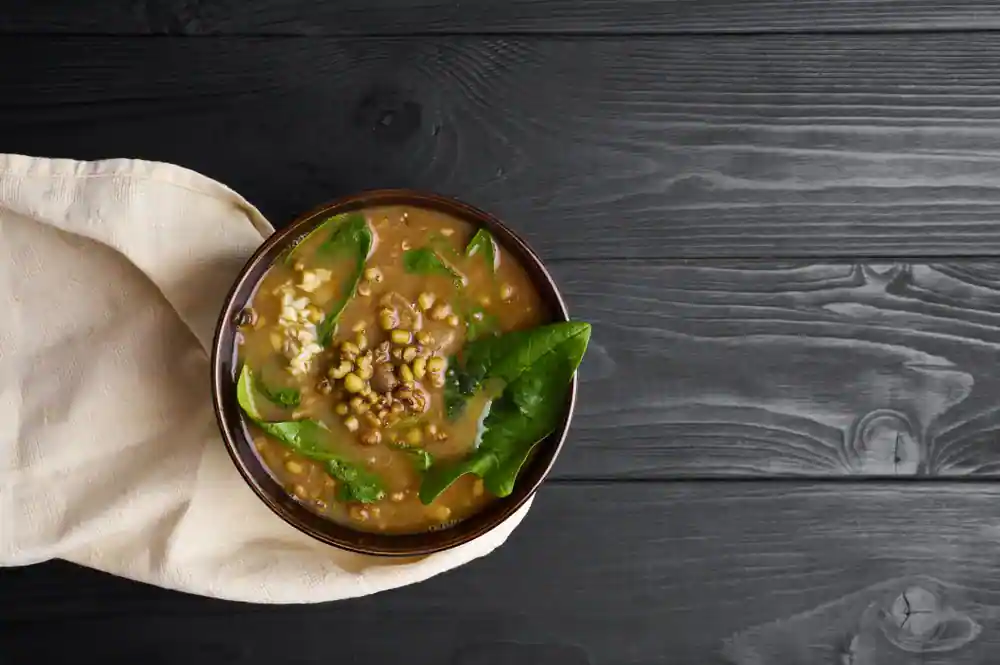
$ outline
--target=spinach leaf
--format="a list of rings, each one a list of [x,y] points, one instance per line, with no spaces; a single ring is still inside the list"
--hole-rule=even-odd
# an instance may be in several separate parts
[[[341,459],[330,459],[325,462],[327,473],[338,482],[337,497],[340,501],[345,502],[373,503],[385,497],[385,490],[380,478],[375,474],[359,466],[351,464]]]
[[[377,475],[351,462],[328,449],[324,442],[330,435],[329,430],[320,422],[309,420],[274,422],[262,421],[255,399],[253,372],[244,364],[237,383],[237,399],[240,406],[257,427],[289,448],[310,459],[323,463],[329,475],[338,481],[338,498],[344,501],[357,501],[363,503],[370,503],[384,498],[385,490],[381,480]]]
[[[445,381],[443,396],[446,416],[452,420],[458,418],[464,410],[468,398],[472,396],[479,386],[481,379],[477,379],[471,376],[459,367],[457,357],[453,356],[449,359],[448,368],[445,374]]]
[[[434,464],[433,456],[425,450],[419,449],[407,451],[414,457],[414,462],[419,471],[426,471]]]
[[[447,489],[460,477],[468,473],[482,477],[498,464],[498,461],[492,453],[475,453],[456,463],[432,466],[424,475],[419,492],[419,496],[422,503],[429,504]]]
[[[414,464],[418,471],[427,471],[433,464],[433,456],[426,450],[404,444],[395,444],[394,447],[410,455]]]
[[[589,324],[577,322],[566,322],[474,340],[466,343],[461,353],[461,364],[455,356],[450,360],[446,377],[446,404],[449,393],[455,403],[450,412],[456,413],[459,409],[457,402],[474,394],[488,378],[510,385],[542,358],[575,338],[583,336],[584,351],[590,332]]]
[[[404,251],[403,262],[405,271],[412,274],[427,275],[441,275],[450,277],[461,285],[465,284],[467,278],[447,262],[436,252],[429,248],[417,248]]]
[[[301,394],[298,389],[289,387],[275,388],[268,387],[262,379],[258,377],[256,384],[257,391],[273,403],[284,408],[294,408],[299,406],[301,402]]]
[[[487,378],[499,379],[510,385],[532,369],[545,356],[562,352],[583,355],[590,335],[590,324],[578,322],[566,322],[538,327],[533,329],[511,332],[498,337],[486,338],[469,343],[462,352],[465,370],[473,377],[478,378],[478,383]],[[581,341],[583,348],[577,348]]]
[[[337,230],[349,223],[357,224],[357,218],[364,219],[362,213],[341,213],[332,216],[323,221],[291,247],[282,252],[279,258],[287,264],[291,264],[304,246],[309,243],[315,238],[328,235],[331,239]],[[329,244],[329,239],[322,244]],[[333,228],[333,234],[330,233]]]
[[[505,387],[499,397],[492,401],[482,426],[482,436],[478,447],[464,459],[456,463],[434,466],[426,474],[420,490],[421,501],[427,505],[460,476],[469,472],[482,477],[487,489],[496,496],[503,497],[511,493],[519,471],[535,446],[558,426],[573,375],[584,355],[591,331],[589,323],[567,322],[471,342],[463,350],[464,366],[455,368],[453,376],[446,377],[446,401],[450,382],[452,399],[464,398],[480,389],[486,380],[503,382]]]
[[[497,451],[498,464],[483,476],[486,489],[496,496],[503,497],[511,494],[519,471],[534,447],[557,427],[564,410],[573,374],[583,355],[587,340],[574,339],[566,344],[561,352],[543,356],[530,371],[508,386],[501,398],[493,402],[489,414],[483,422],[483,432],[479,450]]]
[[[318,254],[333,255],[346,252],[353,253],[358,245],[371,243],[372,234],[364,215],[358,212],[335,215],[322,224],[320,228],[331,227],[332,231],[330,235],[317,249]],[[368,258],[366,252],[364,258]]]
[[[263,431],[288,447],[305,456],[318,461],[324,461],[331,455],[321,441],[330,433],[320,422],[305,419],[296,421],[260,422],[256,423]]]
[[[326,258],[334,258],[349,257],[355,262],[354,268],[342,284],[340,296],[329,306],[326,316],[316,329],[320,343],[325,347],[329,346],[336,331],[336,325],[340,315],[354,294],[364,272],[364,267],[373,245],[373,234],[363,214],[359,213],[347,213],[333,216],[316,229],[313,233],[325,233],[332,227],[329,237],[317,247],[317,255]]]
[[[466,257],[472,257],[478,254],[483,256],[491,270],[494,274],[498,267],[497,258],[499,253],[494,239],[486,229],[479,229],[474,235],[466,247],[465,252]]]

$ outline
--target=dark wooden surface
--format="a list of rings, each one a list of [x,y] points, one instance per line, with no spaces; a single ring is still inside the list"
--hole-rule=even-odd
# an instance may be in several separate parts
[[[495,554],[421,585],[350,602],[275,608],[211,601],[147,587],[58,563],[3,573],[0,639],[11,662],[136,663],[252,663],[407,662],[416,665],[584,665],[591,663],[725,663],[781,665],[863,663],[995,663],[1000,652],[1000,585],[996,549],[1000,527],[993,515],[1000,491],[993,483],[923,486],[910,483],[777,483],[765,481],[680,483],[554,483],[546,486],[522,527]]]
[[[1000,662],[1000,423],[1000,33],[997,3],[864,0],[513,0],[509,2],[420,0],[111,0],[97,4],[63,1],[0,4],[0,151],[80,158],[130,156],[176,162],[220,179],[249,197],[277,224],[321,200],[363,188],[412,185],[458,196],[498,213],[528,238],[550,264],[576,316],[594,323],[594,339],[581,373],[581,401],[568,447],[522,528],[495,555],[412,588],[345,603],[272,608],[219,602],[159,590],[57,562],[0,572],[0,665],[43,662],[213,664],[403,662],[415,665],[793,665]]]
[[[4,150],[82,157],[132,155],[180,163],[223,180],[255,201],[272,220],[288,219],[309,203],[378,184],[432,188],[469,199],[510,220],[549,259],[707,257],[923,257],[994,256],[1000,251],[1000,113],[1000,43],[993,34],[945,34],[674,37],[508,37],[278,38],[256,37],[6,37],[0,41],[0,62],[28,61],[27,67],[0,67],[0,135]]]
[[[1000,27],[1000,7],[989,0],[510,0],[344,0],[325,2],[306,0],[102,0],[100,9],[79,0],[4,1],[13,9],[0,15],[0,31],[15,34],[166,34],[207,35],[230,34],[300,35],[498,33],[557,33],[635,34],[809,32],[818,30],[899,31],[954,29],[979,30]]]

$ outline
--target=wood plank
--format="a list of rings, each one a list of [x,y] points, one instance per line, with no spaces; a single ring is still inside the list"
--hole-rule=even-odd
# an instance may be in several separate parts
[[[1000,379],[995,368],[1000,344],[1000,262],[908,263],[654,263],[576,261],[552,266],[574,316],[593,323],[595,329],[581,372],[581,393],[568,444],[555,469],[556,476],[573,478],[706,477],[729,475],[894,476],[933,475],[997,475],[1000,470]]]
[[[8,7],[0,8],[0,32],[46,34],[176,34],[371,35],[428,33],[624,33],[635,32],[665,34],[704,33],[924,30],[986,29],[1000,27],[1000,8],[985,0],[953,0],[939,3],[931,0],[761,0],[527,0],[465,0],[459,3],[448,0],[339,0],[333,3],[310,0],[201,0],[153,0],[139,3],[129,0],[110,0],[84,4],[74,0],[48,0],[42,4],[5,0]]]
[[[1000,44],[990,34],[736,38],[633,38],[572,39],[443,37],[432,39],[274,39],[8,38],[0,41],[0,58],[20,65],[0,70],[0,142],[7,151],[85,158],[131,156],[177,162],[226,181],[279,221],[334,195],[379,186],[413,186],[461,196],[498,213],[520,230],[549,258],[647,258],[733,256],[907,256],[998,255],[1000,249]]]
[[[638,265],[589,259],[616,254],[642,256],[773,251],[767,233],[782,229],[781,251],[813,253],[816,227],[799,216],[821,217],[830,208],[857,216],[851,226],[830,225],[821,250],[870,252],[891,240],[894,253],[987,252],[1000,246],[1000,227],[992,216],[1000,197],[994,154],[984,161],[976,148],[978,194],[959,180],[919,192],[928,172],[959,168],[951,158],[916,166],[896,184],[848,187],[840,203],[795,202],[785,214],[771,201],[793,196],[765,178],[738,196],[759,195],[759,210],[733,202],[723,205],[730,191],[698,192],[699,224],[675,226],[678,192],[667,187],[658,197],[630,196],[630,182],[611,167],[591,176],[585,159],[564,160],[556,146],[526,155],[553,133],[541,124],[529,135],[488,133],[495,125],[458,104],[479,94],[455,84],[453,106],[439,132],[450,136],[445,146],[422,142],[424,132],[376,137],[351,124],[335,93],[349,91],[364,73],[389,75],[384,67],[453,48],[455,56],[489,45],[529,43],[444,39],[433,49],[426,43],[398,39],[354,53],[360,42],[349,40],[195,40],[183,51],[162,40],[134,39],[89,60],[98,40],[71,40],[78,60],[65,68],[61,92],[36,85],[38,69],[0,71],[11,95],[0,102],[0,137],[7,149],[84,156],[136,155],[177,161],[228,181],[278,219],[330,195],[381,185],[420,185],[464,196],[501,212],[549,257],[577,316],[596,324],[594,345],[583,372],[583,397],[569,448],[556,471],[565,477],[701,477],[718,475],[997,474],[995,381],[991,374],[996,347],[996,264],[988,261],[931,263],[915,259],[901,265],[808,263],[728,264],[708,262]],[[544,159],[538,167],[513,169],[509,178],[489,179],[493,151],[509,151],[500,159]],[[337,79],[326,60],[310,64],[316,42],[326,45],[333,61],[365,64]],[[544,42],[568,64],[572,53],[585,54],[584,44]],[[632,52],[625,42],[599,42],[600,48],[623,57]],[[664,155],[665,160],[699,159],[697,146]],[[971,232],[956,217],[984,215]],[[238,67],[259,56],[271,68]],[[882,201],[916,196],[911,208]],[[558,178],[583,180],[558,193]],[[295,80],[282,75],[301,65],[303,74]],[[611,103],[604,122],[621,120]],[[319,79],[330,80],[333,92],[313,86]],[[165,57],[178,58],[177,68],[158,62]],[[406,97],[392,102],[406,116]],[[836,169],[826,169],[822,178],[840,179]],[[573,134],[564,135],[564,147],[573,150]],[[732,219],[732,226],[713,224],[720,216]],[[183,63],[205,63],[187,73]],[[803,172],[820,165],[800,162]]]
[[[406,662],[415,665],[648,665],[663,663],[803,665],[817,663],[975,665],[1000,661],[1000,586],[996,550],[1000,489],[994,484],[765,483],[561,484],[546,486],[529,517],[507,545],[485,559],[420,585],[356,601],[310,606],[268,607],[210,601],[163,591],[58,564],[0,572],[0,644],[7,662],[160,663],[257,663]]]

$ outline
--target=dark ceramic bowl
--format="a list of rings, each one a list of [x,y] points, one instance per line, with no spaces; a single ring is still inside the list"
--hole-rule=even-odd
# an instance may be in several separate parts
[[[554,282],[537,255],[511,230],[491,215],[459,201],[431,194],[407,190],[375,190],[336,200],[311,211],[267,239],[246,264],[226,299],[215,334],[212,358],[212,388],[214,408],[226,447],[239,472],[264,503],[281,518],[304,533],[336,547],[365,554],[389,556],[413,556],[427,554],[458,546],[486,533],[508,518],[532,496],[549,472],[566,436],[574,405],[577,386],[574,376],[562,421],[557,430],[539,445],[521,472],[511,495],[492,503],[482,511],[447,528],[418,534],[396,535],[370,533],[354,530],[313,513],[290,496],[260,460],[248,435],[236,397],[236,380],[239,368],[235,354],[236,316],[251,301],[254,290],[268,268],[285,249],[296,243],[331,215],[374,206],[404,205],[440,211],[466,221],[475,227],[485,227],[527,270],[555,322],[568,320],[567,310]]]

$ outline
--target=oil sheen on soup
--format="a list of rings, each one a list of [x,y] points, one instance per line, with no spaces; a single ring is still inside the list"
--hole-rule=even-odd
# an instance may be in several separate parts
[[[411,533],[440,528],[471,515],[493,500],[477,476],[464,475],[427,506],[417,497],[422,473],[430,464],[460,459],[474,447],[486,400],[473,400],[457,419],[447,418],[442,394],[448,361],[470,338],[535,327],[550,318],[524,269],[492,238],[463,221],[437,211],[412,207],[379,207],[353,214],[356,221],[363,219],[369,235],[330,245],[330,233],[312,233],[268,270],[243,318],[238,351],[242,364],[254,369],[254,389],[266,396],[255,400],[261,421],[315,421],[323,445],[336,450],[337,460],[300,453],[258,427],[250,427],[256,449],[267,467],[292,495],[312,510],[355,529],[389,533]],[[364,482],[352,495],[351,476],[377,478],[381,493],[364,497]],[[335,328],[323,324],[329,312],[340,309]]]

